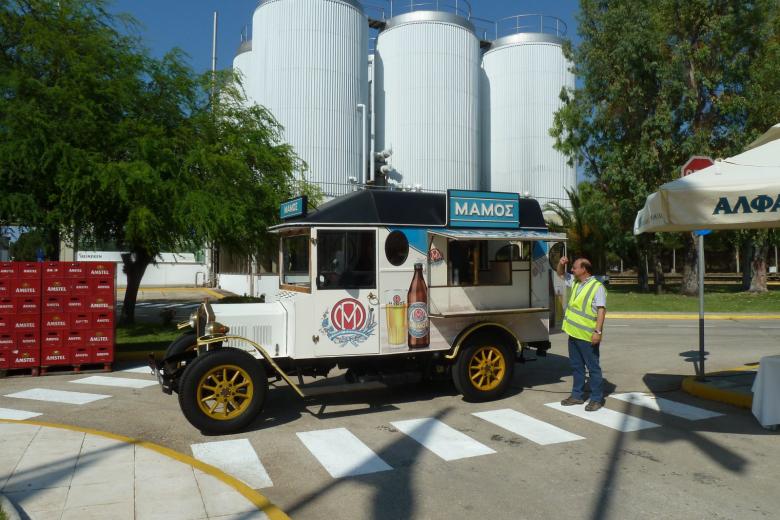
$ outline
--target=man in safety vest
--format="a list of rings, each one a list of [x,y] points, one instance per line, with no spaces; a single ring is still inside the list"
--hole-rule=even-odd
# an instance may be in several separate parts
[[[568,345],[570,362],[573,373],[573,388],[570,396],[562,401],[560,405],[569,406],[584,404],[585,370],[587,366],[591,391],[590,402],[585,406],[585,411],[595,411],[601,409],[604,403],[602,373],[599,361],[599,349],[606,312],[606,289],[592,274],[592,266],[589,260],[579,257],[572,265],[571,274],[566,274],[566,284],[571,290],[563,322],[562,329],[569,336]],[[558,276],[563,276],[569,259],[562,256],[557,267]]]

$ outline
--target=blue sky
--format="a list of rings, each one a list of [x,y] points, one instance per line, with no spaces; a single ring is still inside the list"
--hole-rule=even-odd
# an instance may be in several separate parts
[[[231,67],[233,58],[240,43],[240,34],[245,25],[251,25],[252,14],[258,2],[254,0],[113,0],[111,10],[116,13],[130,13],[140,24],[140,35],[145,45],[156,56],[160,56],[174,47],[178,47],[190,56],[190,65],[199,73],[210,69],[213,16],[214,10],[219,13],[217,68]],[[471,0],[473,16],[494,20],[517,14],[544,14],[559,17],[568,25],[568,37],[576,41],[576,14],[578,7],[578,0],[539,1],[499,0]],[[390,3],[382,0],[370,0],[366,3],[377,5]],[[395,0],[395,5],[408,4],[408,0]],[[452,4],[456,0],[445,0]],[[437,0],[421,0],[433,2]]]

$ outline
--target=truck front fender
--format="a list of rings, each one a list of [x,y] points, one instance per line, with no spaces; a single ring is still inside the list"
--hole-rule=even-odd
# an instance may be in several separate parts
[[[207,338],[203,337],[198,339],[198,347],[208,345],[214,343],[230,340],[242,341],[247,343],[257,350],[282,379],[290,385],[300,397],[305,397],[303,392],[301,390],[275,362],[265,349],[260,345],[249,339],[244,337],[228,335],[226,336],[219,336]]]

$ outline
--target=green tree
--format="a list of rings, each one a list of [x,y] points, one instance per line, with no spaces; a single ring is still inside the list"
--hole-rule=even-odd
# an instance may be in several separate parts
[[[267,231],[268,224],[275,223],[280,202],[303,188],[292,175],[305,167],[289,146],[280,141],[280,127],[269,112],[259,106],[248,108],[239,83],[231,72],[196,77],[177,50],[158,60],[150,58],[136,40],[121,33],[122,21],[107,13],[103,0],[0,0],[0,39],[3,45],[0,81],[0,181],[6,189],[0,203],[0,223],[13,222],[47,230],[50,243],[58,243],[60,233],[73,242],[80,237],[97,241],[113,241],[121,248],[128,281],[122,319],[132,323],[138,287],[147,267],[161,251],[174,251],[211,242],[220,243],[239,253],[253,254],[271,247],[274,241]]]
[[[565,105],[557,112],[551,133],[556,139],[558,149],[582,165],[586,174],[604,193],[607,202],[620,222],[621,242],[635,246],[638,259],[653,246],[653,238],[631,236],[632,224],[647,195],[678,175],[679,167],[691,155],[728,156],[740,151],[755,133],[750,126],[759,124],[748,118],[748,89],[756,73],[750,69],[756,58],[765,54],[770,24],[777,2],[773,0],[734,2],[722,0],[692,0],[688,2],[669,0],[612,1],[582,0],[578,27],[583,40],[576,49],[567,44],[564,51],[574,64],[575,73],[582,81],[582,87],[561,93]],[[697,291],[695,246],[691,237],[685,234],[686,250],[682,291],[688,295]],[[770,68],[763,69],[770,76]]]

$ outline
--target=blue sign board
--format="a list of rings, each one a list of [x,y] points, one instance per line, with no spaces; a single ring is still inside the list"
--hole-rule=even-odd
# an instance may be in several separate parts
[[[519,228],[519,195],[515,193],[487,192],[459,190],[448,190],[447,213],[448,227],[457,228],[496,228],[515,229]]]
[[[283,202],[280,207],[280,217],[282,220],[306,215],[307,207],[307,196],[302,196]]]

